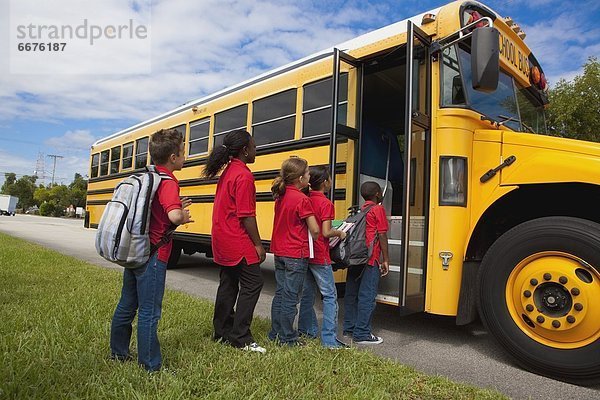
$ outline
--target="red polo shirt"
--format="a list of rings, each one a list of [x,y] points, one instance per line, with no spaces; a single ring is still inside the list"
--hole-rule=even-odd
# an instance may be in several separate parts
[[[242,222],[242,217],[256,217],[256,193],[254,176],[245,163],[234,157],[220,176],[217,186],[212,218],[212,246],[215,263],[224,266],[236,266],[245,258],[247,264],[257,264],[260,260],[252,241]]]
[[[330,265],[331,261],[329,253],[329,240],[324,237],[322,233],[322,225],[323,221],[328,221],[333,220],[335,216],[334,205],[322,192],[316,191],[310,191],[310,201],[318,224],[321,231],[318,239],[314,244],[314,258],[309,259],[309,263],[320,265]]]
[[[285,193],[275,201],[273,233],[270,248],[271,252],[277,256],[295,258],[309,258],[308,228],[305,219],[314,214],[309,198],[293,185],[287,185]]]
[[[372,254],[367,264],[371,266],[379,266],[379,262],[381,253],[381,246],[377,238],[377,234],[382,233],[386,233],[388,230],[388,224],[385,209],[382,205],[377,205],[372,201],[366,201],[361,208],[363,210],[369,206],[373,206],[366,215],[366,242],[368,247],[374,241]]]
[[[155,197],[152,202],[149,232],[150,240],[152,244],[158,243],[171,228],[172,224],[168,217],[168,213],[173,210],[182,208],[179,192],[179,188],[178,181],[170,170],[162,166],[156,166],[157,172],[161,172],[170,176],[173,180],[163,179],[160,184],[156,193]],[[167,263],[170,256],[172,245],[172,239],[169,242],[160,247],[158,251],[158,260]]]

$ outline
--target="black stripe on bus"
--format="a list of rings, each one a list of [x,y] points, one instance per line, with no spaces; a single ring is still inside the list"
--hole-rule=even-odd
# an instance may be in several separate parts
[[[194,203],[214,203],[215,195],[198,195],[196,196],[186,196]],[[274,201],[273,197],[271,192],[258,192],[256,195],[256,202],[269,202]],[[346,189],[335,189],[335,200],[345,200],[346,196]]]
[[[218,178],[208,179],[198,178],[190,179],[179,181],[179,186],[182,187],[198,186],[214,184],[218,183]],[[280,170],[268,170],[264,171],[259,171],[253,173],[255,180],[260,180],[275,179],[279,174]],[[335,169],[335,174],[342,174],[346,173],[346,163],[337,163]],[[328,165],[320,165],[324,166],[328,167]]]
[[[175,231],[173,235],[173,239],[180,241],[197,243],[209,246],[211,245],[211,235],[206,234],[179,232]],[[262,244],[266,251],[270,251],[270,242],[272,241],[266,240],[261,240]]]
[[[111,199],[107,199],[105,200],[88,200],[86,203],[87,206],[94,205],[106,205],[109,201],[110,203]]]
[[[99,224],[93,224],[93,223],[88,226],[93,229],[98,229]]]
[[[94,195],[111,194],[114,192],[114,188],[107,188],[109,189],[105,189],[89,190],[87,191],[87,195]]]
[[[291,142],[279,143],[265,146],[257,149],[257,155],[266,155],[281,152],[329,145],[330,139],[330,135],[325,136],[306,138]],[[101,182],[114,179],[125,178],[133,174],[145,172],[145,167],[129,171],[89,179],[89,183]],[[208,162],[206,157],[201,159],[184,161],[184,168],[195,166],[204,165]],[[344,143],[347,139],[343,139],[337,142],[340,143]]]

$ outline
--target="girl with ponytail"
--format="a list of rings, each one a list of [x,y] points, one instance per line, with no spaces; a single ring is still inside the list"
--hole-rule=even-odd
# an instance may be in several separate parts
[[[316,288],[318,288],[322,297],[323,307],[323,318],[321,332],[321,342],[322,346],[333,349],[347,347],[344,343],[337,339],[338,312],[337,294],[329,252],[329,239],[333,237],[339,237],[342,241],[346,236],[345,232],[332,228],[332,221],[335,217],[334,203],[328,199],[326,195],[331,189],[331,177],[327,167],[323,166],[310,167],[310,192],[309,196],[317,222],[322,231],[314,245],[314,256],[309,261],[309,268],[304,284],[300,306],[298,325],[298,331],[308,337],[316,338],[319,330],[318,323],[314,307]]]
[[[272,327],[268,337],[282,344],[291,346],[299,344],[298,333],[293,326],[304,281],[308,267],[308,263],[312,250],[310,246],[311,242],[317,240],[319,233],[319,228],[309,198],[300,191],[309,185],[310,174],[306,160],[296,157],[292,157],[283,162],[279,176],[273,181],[272,190],[275,202],[273,233],[271,243],[271,251],[275,256],[275,272],[277,285],[271,311]]]
[[[203,172],[204,177],[213,179],[222,169],[217,185],[213,209],[211,234],[212,238],[212,248],[215,262],[221,266],[219,287],[217,293],[213,320],[214,332],[214,340],[229,343],[233,346],[248,351],[265,353],[266,349],[258,345],[251,334],[250,327],[255,307],[263,285],[260,265],[265,259],[266,254],[261,241],[256,220],[256,191],[254,177],[247,165],[255,162],[256,148],[254,140],[248,132],[242,129],[227,133],[222,145],[214,147],[209,156],[207,164]]]

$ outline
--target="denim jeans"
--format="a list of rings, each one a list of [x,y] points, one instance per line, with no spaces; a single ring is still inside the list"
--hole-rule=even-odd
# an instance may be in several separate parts
[[[320,293],[323,297],[323,319],[321,331],[321,342],[324,347],[337,347],[337,314],[338,308],[335,282],[331,265],[323,265],[309,264],[309,268],[307,274],[304,284],[300,305],[298,326],[298,330],[308,336],[316,337],[318,333],[318,327],[316,314],[314,309],[315,295],[315,289],[318,287]]]
[[[379,267],[366,265],[364,266],[349,267],[347,274],[345,297],[344,301],[345,307],[343,328],[344,334],[352,334],[354,340],[358,341],[369,338],[371,334],[371,320],[376,305],[375,298],[376,298],[380,274]]]
[[[297,307],[308,267],[308,259],[301,259],[275,256],[275,267],[276,289],[272,304],[271,314],[272,326],[271,330],[268,335],[270,340],[278,340],[282,344],[286,344],[290,345],[296,343],[298,337],[298,333],[294,328],[294,322],[297,312]]]
[[[138,355],[138,362],[149,371],[154,371],[160,369],[162,361],[160,347],[157,332],[158,323],[161,317],[162,302],[165,289],[166,263],[159,261],[156,254],[151,257],[146,265],[140,268],[124,270],[121,297],[112,319],[110,341],[111,352],[114,357],[125,358],[129,356],[129,347],[132,331],[132,323],[137,311],[138,315],[137,333]]]

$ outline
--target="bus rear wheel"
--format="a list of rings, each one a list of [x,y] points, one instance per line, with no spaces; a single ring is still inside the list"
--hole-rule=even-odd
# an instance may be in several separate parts
[[[600,225],[590,221],[569,217],[547,217],[526,222],[515,227],[504,234],[493,244],[484,257],[479,274],[479,308],[481,317],[488,329],[499,342],[523,367],[536,373],[576,384],[597,384],[600,380],[600,286]]]

